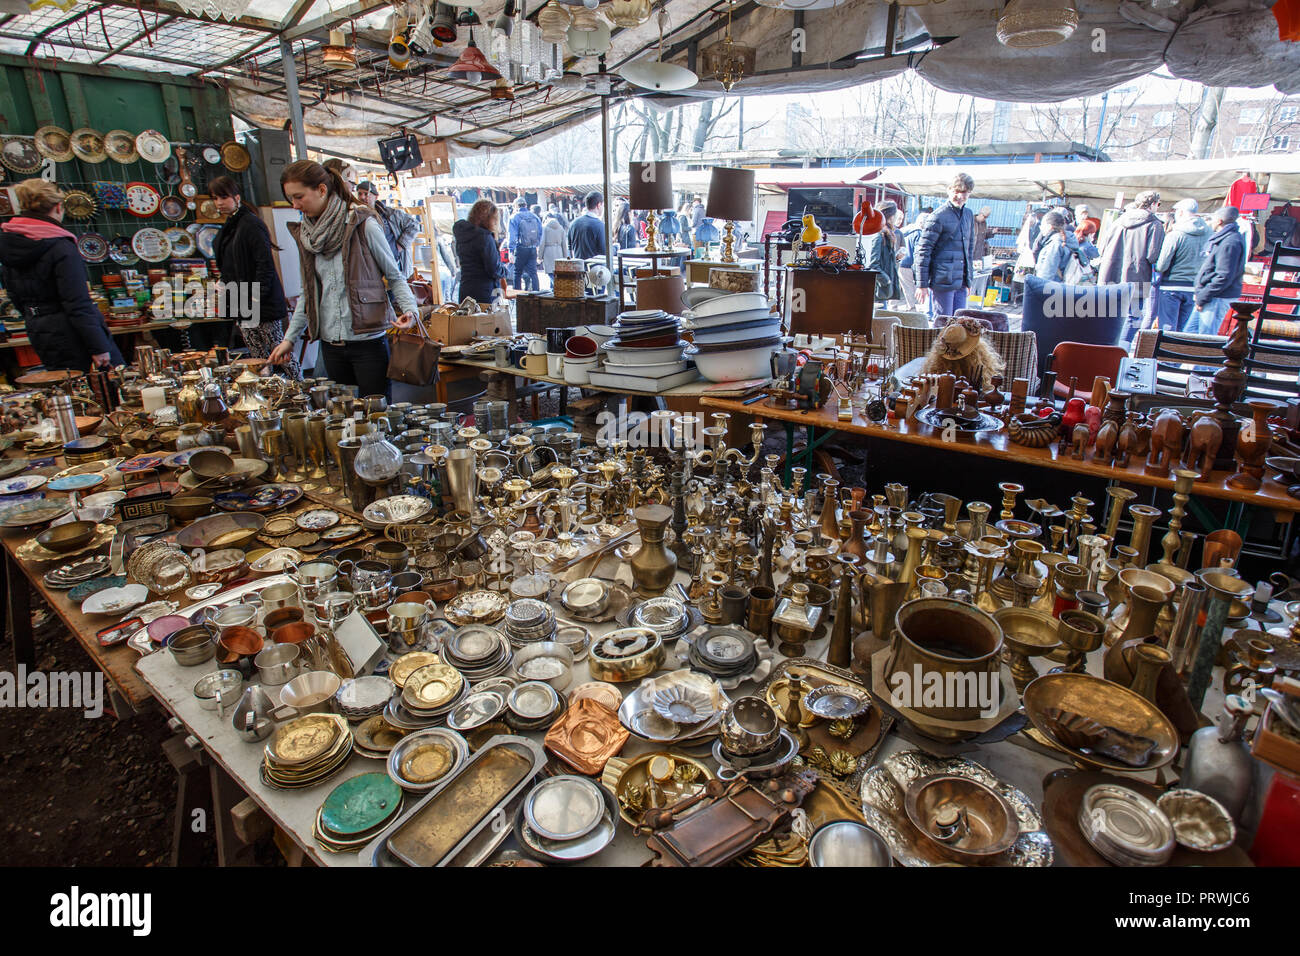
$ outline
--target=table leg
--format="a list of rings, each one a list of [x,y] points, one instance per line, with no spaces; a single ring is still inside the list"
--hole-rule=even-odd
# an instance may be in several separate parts
[[[5,556],[5,575],[8,594],[7,611],[9,628],[13,644],[13,652],[15,671],[20,664],[30,669],[36,668],[36,660],[29,594],[22,572],[13,556],[6,551]]]
[[[786,436],[786,443],[785,464],[783,484],[787,488],[791,487],[792,478],[794,433],[794,423],[787,422],[784,424]]]

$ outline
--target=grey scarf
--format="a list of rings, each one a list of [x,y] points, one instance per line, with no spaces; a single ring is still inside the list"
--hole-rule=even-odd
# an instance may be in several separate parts
[[[317,255],[331,256],[338,252],[342,245],[348,219],[348,204],[336,194],[331,194],[325,210],[314,220],[307,216],[303,217],[299,235],[304,248]]]

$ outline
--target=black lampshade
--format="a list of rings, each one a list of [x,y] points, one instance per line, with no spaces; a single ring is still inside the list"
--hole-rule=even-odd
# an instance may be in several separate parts
[[[748,221],[754,217],[755,171],[748,169],[712,167],[705,213],[707,217],[723,220]]]
[[[665,161],[657,162],[630,162],[629,167],[629,206],[635,210],[651,210],[656,211],[673,208],[674,204],[670,163]]]

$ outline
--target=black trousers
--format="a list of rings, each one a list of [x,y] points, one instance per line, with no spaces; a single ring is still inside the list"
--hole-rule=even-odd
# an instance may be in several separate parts
[[[391,398],[391,382],[388,376],[389,350],[386,336],[373,339],[348,342],[340,347],[322,342],[321,348],[328,377],[337,383],[358,386],[360,396],[380,394]]]

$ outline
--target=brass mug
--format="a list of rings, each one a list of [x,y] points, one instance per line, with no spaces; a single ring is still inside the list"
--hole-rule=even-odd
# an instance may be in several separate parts
[[[765,586],[754,586],[749,591],[748,614],[746,625],[749,630],[758,636],[765,639],[770,636],[771,621],[774,614],[777,602],[776,592],[773,588]]]

